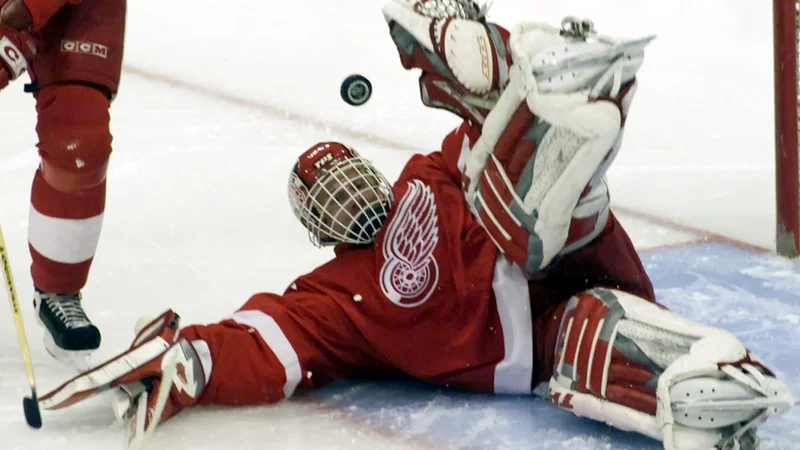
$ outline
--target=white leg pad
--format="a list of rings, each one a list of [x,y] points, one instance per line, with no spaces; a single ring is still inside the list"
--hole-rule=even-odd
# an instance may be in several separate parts
[[[776,378],[769,369],[751,355],[738,339],[724,330],[697,323],[630,294],[610,289],[595,289],[577,295],[571,299],[562,318],[555,353],[556,362],[549,386],[550,399],[557,405],[578,415],[604,422],[624,430],[637,432],[663,441],[665,450],[754,449],[759,443],[754,429],[769,417],[787,412],[796,401],[787,385]]]

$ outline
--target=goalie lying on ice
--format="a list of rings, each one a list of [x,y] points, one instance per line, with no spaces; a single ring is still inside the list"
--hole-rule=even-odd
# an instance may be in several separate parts
[[[611,214],[605,231],[583,249],[568,254],[540,280],[526,280],[521,269],[503,257],[468,210],[453,179],[453,147],[444,146],[443,152],[413,157],[391,192],[383,176],[352,150],[338,143],[321,143],[303,154],[291,175],[290,190],[301,219],[318,245],[338,243],[336,259],[297,279],[283,295],[257,294],[227,320],[206,326],[192,325],[179,330],[179,318],[172,310],[140,328],[129,351],[41,397],[44,409],[59,409],[111,388],[119,399],[117,414],[131,429],[132,448],[140,448],[158,424],[194,404],[246,405],[276,402],[291,396],[298,389],[312,389],[349,376],[405,374],[432,383],[479,391],[520,393],[536,391],[563,409],[662,440],[666,449],[752,449],[757,445],[756,426],[770,416],[786,411],[794,401],[788,389],[729,333],[688,320],[652,303],[652,288],[623,230]],[[583,283],[616,287],[587,288]]]
[[[622,42],[594,35],[589,22],[567,22],[565,30],[529,23],[510,33],[484,19],[484,11],[470,2],[393,0],[383,9],[405,68],[422,68],[421,91],[425,104],[448,109],[466,119],[463,125],[446,137],[439,152],[413,156],[392,186],[374,166],[346,144],[321,142],[301,154],[289,177],[289,197],[295,213],[316,246],[335,245],[336,258],[295,280],[283,294],[256,293],[232,316],[216,324],[181,327],[173,310],[139,326],[131,348],[103,365],[75,378],[40,398],[44,409],[62,409],[99,392],[114,390],[118,415],[129,427],[132,448],[144,446],[156,426],[189,406],[200,404],[248,405],[279,402],[300,389],[313,389],[339,379],[377,375],[409,375],[425,382],[481,392],[536,393],[571,412],[661,440],[667,450],[750,449],[757,447],[756,427],[770,416],[787,411],[795,401],[788,389],[730,333],[686,319],[656,304],[652,285],[627,235],[612,213],[603,176],[619,146],[646,40]],[[532,68],[543,55],[553,56],[548,67]],[[544,83],[534,75],[546,73],[556,82]],[[564,69],[568,83],[558,83]]]

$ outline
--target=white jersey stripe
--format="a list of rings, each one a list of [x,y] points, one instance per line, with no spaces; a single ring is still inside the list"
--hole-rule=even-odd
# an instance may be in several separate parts
[[[301,379],[301,372],[300,363],[297,354],[286,336],[280,327],[272,317],[261,311],[253,310],[245,310],[234,313],[231,318],[238,323],[254,328],[273,352],[284,367],[286,378],[286,382],[283,388],[283,391],[286,398],[290,397],[294,392]]]
[[[211,355],[209,346],[205,340],[192,340],[191,343],[195,350],[200,360],[200,362],[204,372],[204,377],[206,385],[209,383],[211,375],[213,368],[213,361]]]
[[[530,394],[533,374],[533,343],[532,318],[527,280],[519,266],[512,264],[503,255],[498,255],[494,269],[493,288],[503,333],[505,351],[503,360],[499,362],[495,368],[494,385],[494,392],[499,393]]]

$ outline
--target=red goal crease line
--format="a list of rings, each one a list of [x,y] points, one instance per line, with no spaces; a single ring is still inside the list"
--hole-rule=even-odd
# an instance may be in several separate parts
[[[403,142],[348,128],[340,124],[322,119],[313,115],[290,111],[277,105],[236,96],[199,83],[194,83],[126,64],[122,69],[126,74],[131,75],[165,86],[186,91],[238,107],[253,110],[272,117],[300,124],[307,124],[329,129],[338,134],[348,136],[371,143],[378,146],[394,149],[418,150]],[[651,251],[661,248],[688,245],[700,242],[717,242],[759,253],[770,253],[772,250],[721,235],[716,233],[671,221],[667,219],[621,206],[614,205],[612,209],[625,215],[661,227],[697,236],[697,239],[661,245],[649,248],[645,251]]]

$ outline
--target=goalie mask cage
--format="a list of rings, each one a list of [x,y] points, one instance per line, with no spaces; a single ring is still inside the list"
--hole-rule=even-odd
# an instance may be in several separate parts
[[[776,250],[782,256],[797,257],[800,246],[800,190],[798,134],[798,111],[800,104],[798,97],[798,52],[800,0],[773,0],[774,62],[776,181]]]

